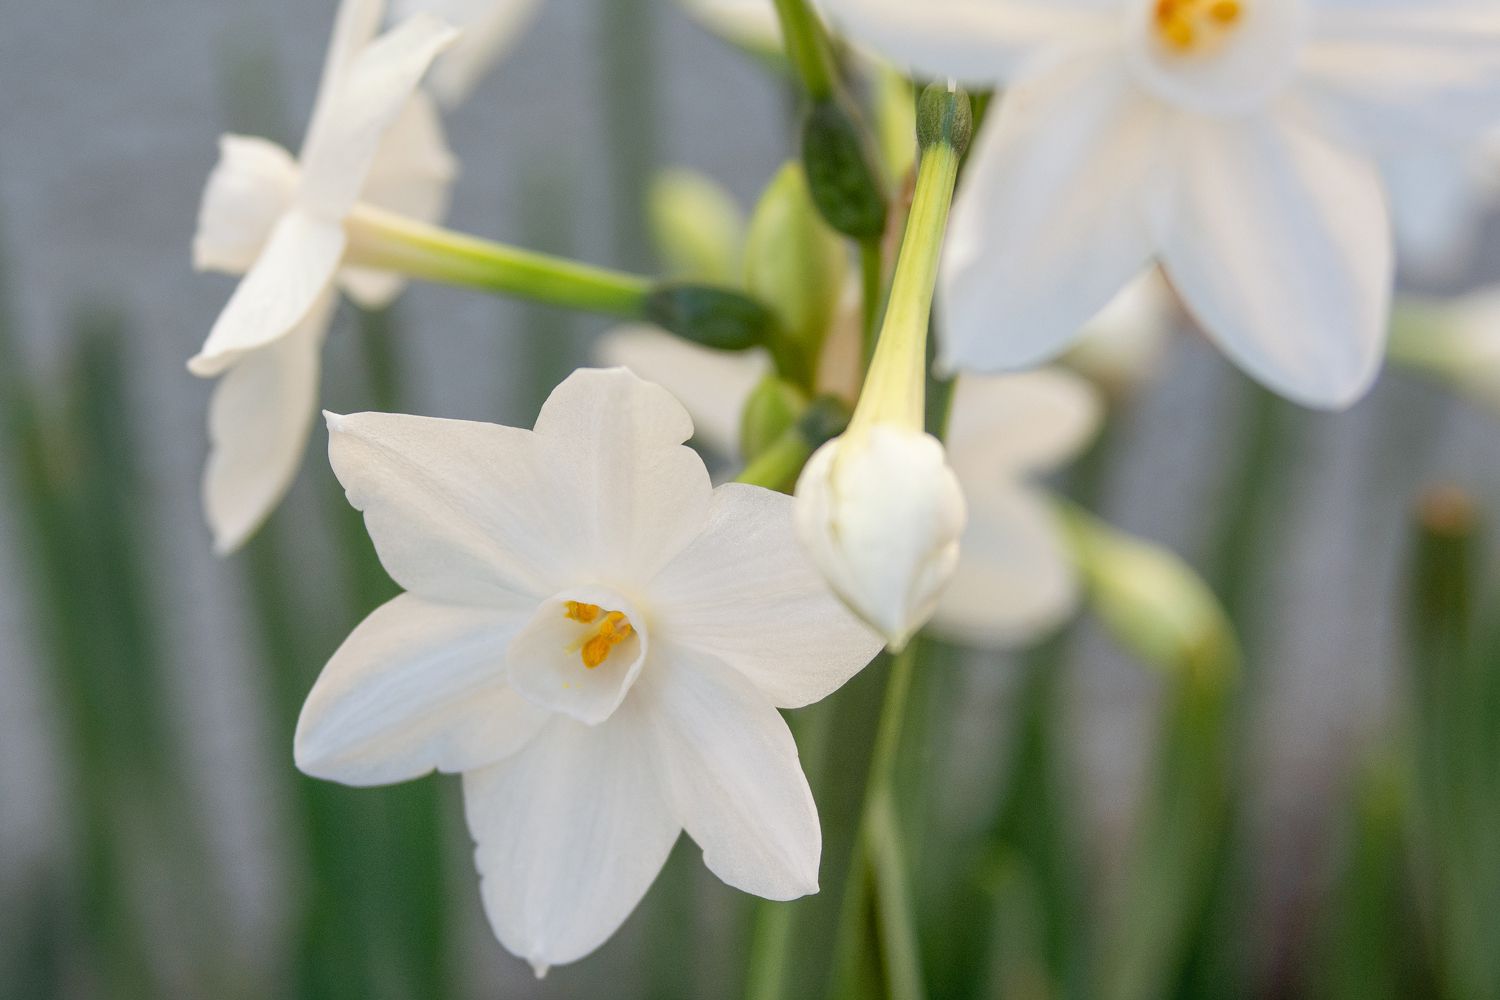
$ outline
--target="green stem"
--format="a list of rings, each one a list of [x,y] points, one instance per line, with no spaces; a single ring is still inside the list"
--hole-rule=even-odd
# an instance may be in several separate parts
[[[346,220],[350,248],[347,262],[352,265],[395,272],[414,278],[512,296],[553,305],[633,319],[644,318],[655,284],[647,278],[582,264],[456,233],[362,204]]]
[[[885,980],[892,996],[904,1000],[922,997],[920,970],[900,854],[893,784],[914,670],[917,642],[893,656],[867,779],[865,800],[857,832],[835,947],[833,998],[860,996],[859,974],[864,952],[864,930],[873,905]]]
[[[828,100],[835,94],[836,72],[830,43],[823,25],[807,0],[775,0],[775,6],[781,25],[788,56],[806,93],[815,101]]]

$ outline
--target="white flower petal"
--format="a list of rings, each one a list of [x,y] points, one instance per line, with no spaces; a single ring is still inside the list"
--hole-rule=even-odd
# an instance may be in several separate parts
[[[624,922],[658,874],[680,832],[653,766],[652,734],[637,717],[631,699],[606,724],[592,728],[558,716],[522,752],[495,765],[463,775],[467,820],[474,841],[484,909],[499,940],[507,949],[531,962],[540,975],[550,966],[575,961],[596,949]]]
[[[1175,331],[1175,297],[1159,268],[1151,268],[1120,292],[1110,304],[1086,324],[1077,343],[1063,358],[1068,367],[1083,374],[1108,392],[1115,393],[1127,391],[1145,382],[1155,373]]]
[[[504,681],[504,652],[530,609],[465,607],[438,604],[404,593],[376,610],[353,631],[327,664],[304,705],[297,728],[295,750],[298,767],[307,774],[353,785],[376,785],[412,779],[433,771],[460,772],[492,764],[521,750],[552,716],[507,688]]]
[[[575,536],[569,578],[621,586],[650,579],[698,534],[707,518],[713,490],[702,458],[682,444],[693,435],[692,421],[685,409],[666,390],[619,368],[577,370],[553,391],[538,416],[534,431],[549,454],[549,467],[571,514],[570,525]]]
[[[286,150],[269,140],[230,134],[220,137],[220,158],[208,180],[201,203],[193,246],[194,268],[240,275],[249,270],[263,251],[275,225],[294,202],[299,176],[298,166]]]
[[[992,0],[926,0],[920,4],[907,0],[823,0],[834,27],[920,75],[983,84],[1006,83],[1023,63],[1047,46],[1073,43],[1106,34],[1115,28],[1119,17],[1093,8],[1095,4],[1055,2],[1029,3]]]
[[[509,606],[519,594],[538,601],[560,589],[568,577],[554,573],[558,552],[569,546],[568,499],[552,492],[552,478],[530,432],[491,424],[372,413],[329,417],[330,461],[353,506],[364,512],[366,525],[386,569],[405,589],[440,602]]]
[[[880,638],[848,611],[829,589],[796,540],[793,499],[779,493],[732,483],[716,490],[707,526],[696,540],[665,568],[649,590],[656,629],[675,645],[723,659],[756,685],[767,700],[781,707],[799,707],[825,698],[866,665],[884,644]]]
[[[312,218],[294,209],[282,217],[273,230],[263,252],[237,288],[217,320],[199,354],[188,363],[191,371],[201,377],[212,377],[225,371],[248,351],[261,348],[292,332],[307,318],[329,289],[348,241],[341,225]]]
[[[401,114],[431,62],[457,36],[453,29],[434,17],[420,14],[402,23],[364,49],[348,68],[347,75],[336,81],[328,109],[310,133],[302,154],[303,182],[299,201],[306,209],[328,219],[343,219],[363,189],[385,136]]]
[[[695,438],[723,455],[738,455],[741,417],[746,400],[769,369],[768,358],[759,353],[713,351],[650,326],[628,326],[604,334],[596,350],[603,363],[626,367],[642,378],[668,388],[686,408],[694,424]]]
[[[1356,5],[1316,12],[1316,41],[1304,55],[1302,68],[1312,85],[1330,95],[1346,118],[1373,147],[1409,149],[1424,137],[1470,138],[1496,125],[1500,103],[1500,11],[1494,3],[1464,3],[1410,2],[1380,10]]]
[[[958,542],[966,518],[963,494],[939,441],[929,435],[894,425],[877,425],[865,430],[853,431],[822,446],[808,462],[797,484],[795,516],[798,537],[830,585],[863,619],[880,631],[895,650],[902,648],[931,615],[958,559]]]
[[[334,111],[337,96],[355,60],[377,38],[384,13],[384,0],[340,0],[322,71],[316,100],[302,147],[304,154],[313,135],[326,127],[326,120]]]
[[[399,16],[409,16],[422,11],[429,12],[462,29],[462,35],[452,49],[445,53],[432,72],[429,85],[444,105],[451,107],[462,101],[490,68],[510,51],[539,8],[539,0],[397,0],[395,8]]]
[[[1097,433],[1103,414],[1098,393],[1083,379],[1056,368],[1013,375],[960,377],[956,386],[947,435],[950,463],[965,486],[990,481],[998,482],[1017,475],[1050,471],[1076,456]]]
[[[778,51],[782,45],[782,33],[773,0],[681,0],[681,4],[690,16],[710,30],[735,43],[754,50]]]
[[[942,364],[949,369],[991,371],[1032,367],[1060,353],[1094,315],[1146,266],[1155,248],[1155,230],[1161,226],[1157,193],[1165,190],[1165,108],[1141,94],[1130,80],[1124,62],[1096,51],[1069,59],[1006,93],[980,138],[958,196],[941,275],[939,317]]]
[[[951,581],[941,597],[931,623],[933,632],[951,641],[983,649],[1010,648],[1032,642],[1064,621],[1078,606],[1078,584],[1067,542],[1044,496],[1030,489],[993,487],[967,490],[969,520],[960,543],[960,556]]]
[[[761,691],[739,672],[713,657],[676,648],[658,649],[639,688],[656,738],[671,800],[678,820],[702,849],[705,865],[730,886],[770,899],[787,900],[817,892],[821,837],[816,807],[799,761],[797,747],[784,720]]]
[[[1164,243],[1163,262],[1184,302],[1209,334],[1243,369],[1275,391],[1310,407],[1343,408],[1365,394],[1378,372],[1383,352],[1393,278],[1392,234],[1379,176],[1372,164],[1333,145],[1288,117],[1258,117],[1219,122],[1203,119],[1185,132],[1178,222]]]
[[[418,91],[386,134],[359,200],[414,220],[435,224],[441,222],[448,212],[452,186],[457,173],[457,163],[446,142],[441,120],[431,98]],[[353,300],[366,309],[381,309],[391,304],[406,283],[400,275],[347,267],[340,274],[341,284]]]
[[[221,379],[213,393],[208,422],[211,447],[202,485],[205,514],[215,538],[215,549],[221,556],[237,550],[260,526],[288,491],[300,466],[317,412],[321,351],[336,297],[327,293],[293,332],[273,343],[244,355]]]

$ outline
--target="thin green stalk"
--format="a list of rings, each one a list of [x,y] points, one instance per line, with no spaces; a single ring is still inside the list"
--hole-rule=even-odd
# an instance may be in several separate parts
[[[865,932],[872,917],[879,946],[882,978],[890,996],[899,1000],[916,1000],[923,995],[905,883],[905,869],[899,862],[899,825],[895,822],[891,794],[919,642],[914,642],[893,657],[866,782],[866,793],[841,911],[834,955],[835,964],[830,995],[838,1000],[862,995],[862,964],[866,961]]]
[[[835,94],[837,77],[830,43],[823,25],[807,0],[775,0],[775,6],[781,26],[788,57],[806,93],[814,102],[830,100]]]
[[[359,205],[345,223],[350,242],[349,262],[354,265],[403,274],[414,278],[514,296],[536,302],[633,319],[644,318],[654,284],[647,278],[587,265],[457,233],[365,205]]]

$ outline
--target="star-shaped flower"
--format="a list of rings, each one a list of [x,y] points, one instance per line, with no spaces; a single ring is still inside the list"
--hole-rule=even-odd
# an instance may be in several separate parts
[[[209,416],[212,447],[204,482],[204,506],[220,553],[234,550],[249,537],[281,499],[295,476],[317,409],[321,348],[340,289],[371,309],[390,303],[402,286],[398,276],[343,266],[348,239],[343,222],[358,202],[377,205],[414,218],[435,221],[446,213],[454,168],[434,105],[415,89],[432,60],[456,35],[430,15],[413,17],[377,40],[384,5],[378,0],[346,0],[341,4],[312,118],[299,159],[265,139],[228,135],[221,140],[221,158],[205,189],[194,246],[196,268],[245,275],[189,368],[200,377],[219,377]]]
[[[361,786],[401,781],[433,771],[461,772],[485,908],[500,942],[540,970],[587,955],[613,933],[645,893],[684,827],[703,850],[706,865],[730,885],[768,898],[790,899],[816,890],[821,841],[817,816],[789,729],[776,709],[808,705],[835,690],[872,658],[882,643],[835,599],[796,544],[790,497],[742,484],[712,488],[702,460],[683,444],[694,429],[686,411],[666,391],[621,369],[578,371],[553,392],[532,431],[475,423],[378,414],[330,417],[330,459],[353,504],[361,510],[385,567],[408,592],[374,612],[337,651],[309,696],[296,734],[297,765],[310,774]]]
[[[1154,258],[1206,332],[1243,370],[1289,398],[1317,407],[1346,407],[1368,390],[1382,359],[1393,275],[1391,226],[1374,151],[1417,134],[1424,143],[1476,138],[1500,100],[1500,10],[1494,5],[1437,4],[1421,0],[1370,5],[1311,0],[825,0],[837,23],[898,61],[926,74],[1006,87],[976,145],[955,210],[943,280],[942,360],[951,368],[991,371],[1027,367],[1057,355],[1113,295]]]
[[[968,514],[952,579],[939,599],[930,627],[939,636],[980,648],[1006,648],[1028,643],[1062,622],[1078,605],[1077,581],[1065,535],[1051,510],[1052,501],[1038,480],[1071,460],[1092,439],[1102,415],[1098,397],[1085,382],[1057,369],[1028,374],[961,377],[954,399],[948,438],[948,458],[966,497]],[[724,454],[734,454],[743,404],[768,367],[761,357],[709,351],[648,327],[630,327],[607,335],[601,346],[603,358],[629,367],[677,392],[691,411],[702,443]],[[825,391],[852,392],[838,373],[858,365],[858,322],[839,326],[830,337],[821,369]]]

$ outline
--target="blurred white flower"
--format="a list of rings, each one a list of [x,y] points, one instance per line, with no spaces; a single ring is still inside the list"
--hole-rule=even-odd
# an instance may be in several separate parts
[[[431,61],[454,37],[453,30],[431,16],[416,16],[377,39],[383,9],[380,0],[346,0],[340,7],[317,100],[300,159],[268,140],[232,135],[221,139],[221,159],[210,177],[203,198],[193,250],[196,268],[245,275],[189,369],[200,377],[218,377],[209,419],[212,448],[204,480],[205,511],[220,554],[235,550],[263,522],[291,485],[316,414],[321,348],[340,287],[367,308],[384,306],[401,290],[398,276],[342,266],[348,241],[343,222],[358,201],[378,205],[421,220],[436,221],[446,213],[455,168],[432,103],[415,89]]]
[[[1158,269],[1153,268],[1127,285],[1103,310],[1085,325],[1076,343],[1064,357],[1065,363],[1112,395],[1123,395],[1148,381],[1158,369],[1175,327],[1175,299],[1168,284]]]
[[[966,499],[968,515],[951,581],[938,597],[930,628],[938,636],[984,649],[1025,645],[1067,618],[1076,609],[1078,588],[1066,537],[1052,512],[1053,502],[1037,479],[1074,459],[1095,433],[1102,413],[1098,397],[1085,381],[1055,369],[1003,376],[966,376],[960,379],[953,402],[948,439],[949,461]],[[649,327],[631,327],[607,334],[599,347],[602,358],[662,384],[679,396],[692,414],[700,441],[730,456],[737,450],[739,419],[746,399],[770,367],[763,355],[714,352]],[[822,371],[851,366],[857,359],[858,323],[840,325],[830,337]],[[832,365],[846,339],[856,345],[855,357]]]
[[[753,51],[779,51],[782,44],[781,28],[773,0],[679,0],[682,7],[694,18],[710,30],[726,39]]]
[[[542,971],[591,953],[618,928],[645,893],[684,827],[703,850],[706,865],[729,885],[772,899],[791,899],[816,890],[821,843],[817,816],[790,731],[776,709],[808,705],[838,688],[876,654],[881,642],[836,600],[796,545],[790,497],[739,484],[712,488],[702,460],[682,444],[693,432],[690,416],[665,390],[618,369],[577,371],[550,396],[533,430],[375,413],[330,418],[330,459],[354,506],[361,509],[384,566],[408,592],[374,612],[337,651],[309,696],[295,737],[297,765],[309,774],[362,786],[402,781],[433,771],[461,772],[486,912],[501,943]]]
[[[397,18],[405,18],[420,13],[430,13],[461,29],[462,35],[454,46],[441,56],[431,75],[429,86],[443,104],[450,107],[462,101],[493,65],[510,52],[539,9],[541,0],[394,0],[394,13]]]
[[[1369,389],[1382,359],[1393,273],[1392,236],[1375,152],[1419,134],[1423,143],[1479,135],[1500,100],[1500,10],[1494,5],[1438,5],[1420,0],[1369,6],[1295,0],[1078,0],[1048,3],[992,0],[826,0],[824,5],[847,30],[923,74],[1007,86],[972,156],[959,197],[944,272],[943,360],[949,367],[990,371],[1026,367],[1059,354],[1088,320],[1153,259],[1160,259],[1182,300],[1206,331],[1244,371],[1291,399],[1316,407],[1346,407]]]

